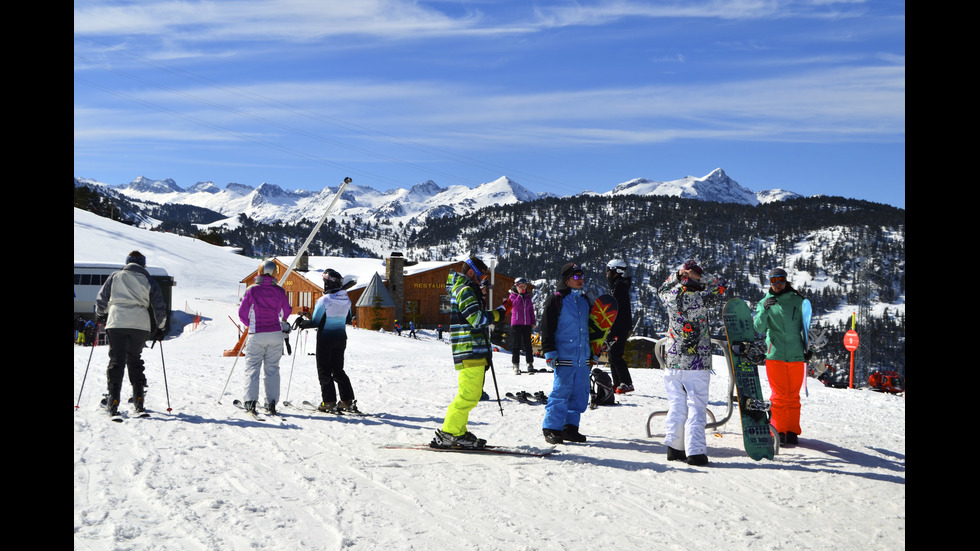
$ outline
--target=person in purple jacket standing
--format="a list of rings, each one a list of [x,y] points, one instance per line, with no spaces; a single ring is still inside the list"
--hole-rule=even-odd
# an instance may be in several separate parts
[[[255,413],[259,390],[259,372],[262,371],[269,413],[276,414],[275,407],[279,400],[280,385],[279,366],[283,345],[283,333],[289,333],[290,325],[285,321],[292,312],[286,293],[277,283],[275,276],[277,269],[276,263],[270,260],[260,263],[255,285],[248,286],[239,309],[239,318],[248,328],[249,335],[246,346],[246,352],[244,404],[246,411]]]
[[[520,374],[519,363],[522,348],[525,354],[527,372],[534,372],[533,361],[534,356],[531,341],[531,332],[536,323],[536,320],[532,295],[527,279],[521,276],[515,281],[515,285],[510,294],[509,299],[512,305],[511,314],[511,341],[513,369],[515,374]]]

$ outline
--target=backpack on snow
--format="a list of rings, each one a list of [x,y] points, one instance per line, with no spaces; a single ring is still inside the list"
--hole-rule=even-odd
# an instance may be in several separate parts
[[[612,385],[612,381],[611,377],[599,368],[593,368],[591,373],[590,408],[593,409],[601,405],[615,405],[615,393]]]

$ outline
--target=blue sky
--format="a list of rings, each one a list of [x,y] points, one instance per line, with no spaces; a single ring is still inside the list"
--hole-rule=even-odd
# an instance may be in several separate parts
[[[607,1],[382,0],[74,1],[74,175],[120,185],[141,175],[155,179],[172,178],[183,188],[200,181],[256,185],[267,182],[289,189],[318,189],[339,184],[345,178],[381,190],[432,180],[441,185],[477,185],[505,175],[530,189],[565,195],[587,190],[602,192],[633,178],[668,180],[704,175],[719,167],[750,190],[781,188],[804,194],[842,195],[905,207],[905,3],[851,0]]]

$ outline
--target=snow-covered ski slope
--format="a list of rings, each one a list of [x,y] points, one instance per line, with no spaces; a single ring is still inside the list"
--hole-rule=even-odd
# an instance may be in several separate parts
[[[591,438],[587,445],[566,445],[549,458],[430,453],[381,447],[429,442],[457,388],[448,345],[421,331],[422,340],[348,328],[347,366],[362,411],[382,413],[381,417],[340,417],[284,408],[282,420],[253,421],[231,404],[242,393],[243,363],[239,360],[225,396],[219,395],[235,360],[220,354],[235,343],[238,282],[258,263],[191,239],[132,228],[75,210],[74,260],[121,261],[134,247],[175,276],[176,333],[162,343],[172,412],[167,414],[159,347],[144,350],[149,386],[147,405],[154,417],[114,423],[97,406],[105,385],[106,347],[96,348],[74,420],[74,549],[479,549],[483,550],[700,549],[903,549],[905,545],[905,398],[869,392],[829,389],[810,379],[810,396],[804,398],[801,446],[783,449],[774,461],[753,462],[744,454],[737,417],[708,441],[711,465],[697,468],[665,460],[662,417],[653,419],[654,438],[645,436],[649,413],[667,408],[660,370],[633,370],[636,392],[618,399],[621,405],[585,412],[580,430]],[[544,408],[505,400],[502,418],[495,401],[482,403],[472,412],[470,429],[491,444],[546,448],[540,429]],[[313,333],[305,332],[293,356],[282,357],[282,395],[293,401],[318,400]],[[508,354],[495,355],[500,392],[550,390],[550,374],[513,375]],[[722,416],[726,381],[720,356],[711,388],[711,410]],[[74,347],[74,405],[91,348]],[[202,316],[195,329],[190,315]]]

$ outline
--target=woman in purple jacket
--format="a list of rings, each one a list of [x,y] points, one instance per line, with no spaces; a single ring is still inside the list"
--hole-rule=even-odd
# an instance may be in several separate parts
[[[509,298],[512,305],[511,316],[511,340],[513,369],[515,374],[520,374],[519,363],[522,347],[526,357],[526,367],[528,372],[534,372],[533,363],[533,350],[531,344],[531,332],[536,322],[532,295],[526,278],[522,277],[516,280]]]
[[[239,318],[248,328],[249,335],[246,346],[244,406],[247,411],[255,413],[259,390],[259,372],[263,373],[267,404],[270,414],[275,414],[280,391],[279,362],[282,355],[284,333],[289,333],[289,324],[284,322],[292,312],[286,293],[278,284],[274,276],[278,267],[272,260],[261,263],[255,285],[248,286],[239,309]]]

